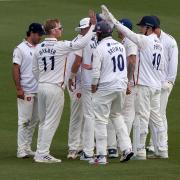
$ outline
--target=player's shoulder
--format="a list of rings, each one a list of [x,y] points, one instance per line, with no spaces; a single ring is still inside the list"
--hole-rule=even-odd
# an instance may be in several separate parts
[[[122,42],[123,45],[126,46],[138,46],[136,44],[126,37],[125,37]]]
[[[17,45],[14,49],[14,52],[18,53],[22,53],[27,51],[27,47],[26,42],[24,39],[22,42]]]
[[[21,49],[24,48],[26,45],[26,41],[24,40],[15,47]]]
[[[98,46],[99,47],[103,48],[106,47],[111,47],[112,46],[122,44],[111,37],[108,37],[106,38],[101,41],[100,42]]]
[[[170,43],[176,43],[176,41],[174,37],[168,33],[163,31],[161,31],[161,38],[164,38],[164,40]]]
[[[81,38],[83,37],[83,36],[79,34],[71,41],[75,42]]]

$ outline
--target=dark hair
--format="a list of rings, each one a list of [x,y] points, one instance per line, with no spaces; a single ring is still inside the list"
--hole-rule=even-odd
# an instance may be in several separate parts
[[[27,37],[31,36],[30,35],[30,31],[27,31],[26,34]]]

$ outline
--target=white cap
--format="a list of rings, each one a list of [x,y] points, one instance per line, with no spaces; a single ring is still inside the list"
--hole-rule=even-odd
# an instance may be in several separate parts
[[[90,26],[90,18],[84,18],[80,20],[79,27],[77,27],[76,26],[75,31],[80,31],[80,29],[82,29],[86,28]]]

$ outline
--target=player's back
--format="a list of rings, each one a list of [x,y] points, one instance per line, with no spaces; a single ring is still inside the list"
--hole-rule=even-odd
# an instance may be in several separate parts
[[[163,47],[159,40],[155,34],[150,34],[152,35],[146,36],[147,44],[144,48],[139,49],[139,57],[137,84],[143,85],[154,88],[159,89],[161,88],[161,82],[163,67],[164,64]]]
[[[86,47],[82,49],[82,66],[81,64],[82,70],[82,76],[81,78],[82,82],[82,86],[85,88],[90,89],[91,87],[91,83],[92,67],[92,57],[94,49],[96,49],[97,45],[97,38],[94,36],[89,42],[86,46]]]
[[[98,89],[103,90],[115,90],[126,89],[127,85],[127,67],[126,54],[124,46],[120,43],[110,37],[106,37],[108,38],[103,39],[97,47],[98,54],[100,55],[101,66],[101,70],[99,84]]]
[[[39,73],[39,82],[44,83],[42,82],[46,83],[61,84],[64,80],[65,62],[67,52],[59,51],[60,41],[59,42],[54,38],[46,38],[45,41],[44,41],[39,45],[38,46],[36,50],[35,57],[38,61]]]

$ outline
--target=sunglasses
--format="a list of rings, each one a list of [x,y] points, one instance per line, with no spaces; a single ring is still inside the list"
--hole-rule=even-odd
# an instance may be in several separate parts
[[[61,27],[52,28],[54,29],[57,30],[55,29],[63,30],[63,29],[62,25]]]

